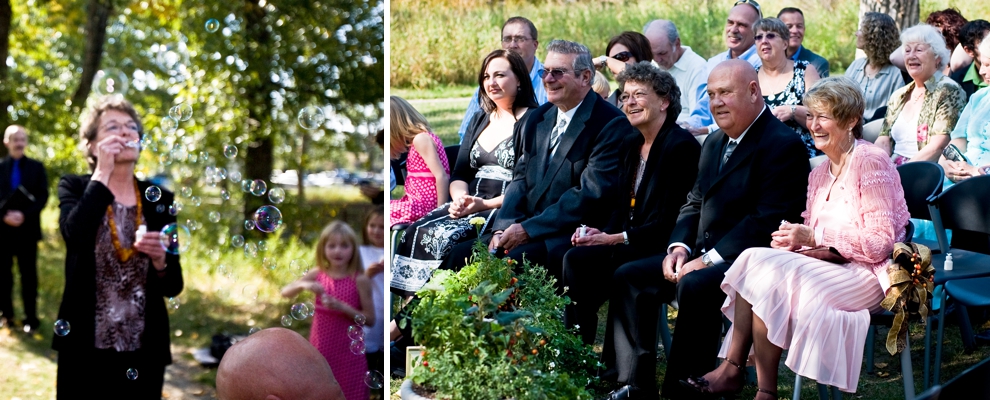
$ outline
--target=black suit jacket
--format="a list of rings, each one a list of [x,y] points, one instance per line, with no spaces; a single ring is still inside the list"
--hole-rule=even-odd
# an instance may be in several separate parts
[[[65,336],[54,336],[53,349],[60,351],[80,351],[95,349],[95,309],[96,297],[95,260],[95,237],[108,207],[115,199],[110,190],[101,183],[91,181],[89,176],[65,176],[59,181],[58,193],[60,204],[60,230],[66,245],[65,275],[66,283],[58,318],[68,321],[72,328],[71,333]],[[166,253],[166,268],[161,274],[149,263],[146,285],[145,328],[142,338],[141,350],[144,356],[163,364],[171,363],[169,323],[164,298],[176,296],[184,289],[179,256]],[[157,204],[172,204],[175,195],[163,189],[159,202],[151,202],[141,196],[144,220],[149,232],[160,231],[166,224],[175,222],[176,218],[167,213],[156,212]],[[143,193],[152,184],[138,180],[139,192]]]
[[[25,156],[20,159],[21,186],[34,196],[35,202],[28,208],[19,210],[24,214],[24,223],[18,228],[11,227],[0,221],[0,231],[20,237],[36,241],[42,238],[40,222],[40,214],[47,202],[49,196],[47,175],[44,166],[39,162]],[[5,199],[13,193],[10,183],[13,161],[12,157],[6,156],[0,162],[0,199]]]
[[[715,249],[726,262],[733,262],[743,250],[752,247],[768,247],[771,240],[770,234],[777,229],[783,219],[793,222],[801,222],[801,213],[805,208],[810,167],[806,150],[797,134],[774,117],[765,107],[720,172],[719,166],[728,137],[720,129],[710,135],[703,146],[699,167],[698,178],[681,211],[670,241],[684,243],[692,247],[693,257],[700,255],[702,249]]]
[[[677,125],[673,118],[668,118],[652,145],[640,185],[636,192],[633,219],[629,219],[629,208],[631,197],[631,187],[634,182],[639,163],[640,151],[645,139],[641,134],[627,136],[620,147],[621,170],[618,197],[610,223],[603,231],[610,233],[626,232],[634,254],[651,255],[665,250],[661,244],[667,243],[681,208],[685,203],[688,192],[692,189],[697,176],[701,146],[692,134]]]
[[[560,245],[569,245],[569,236],[582,222],[591,226],[605,226],[611,213],[601,211],[613,204],[617,195],[619,176],[619,145],[625,136],[640,134],[632,128],[623,114],[595,93],[589,90],[561,138],[554,156],[548,163],[550,134],[556,122],[558,108],[550,102],[538,107],[529,118],[523,129],[523,155],[517,159],[513,180],[506,191],[502,207],[493,225],[493,230],[503,230],[514,223],[519,223],[533,240],[553,239],[546,242],[548,249]]]

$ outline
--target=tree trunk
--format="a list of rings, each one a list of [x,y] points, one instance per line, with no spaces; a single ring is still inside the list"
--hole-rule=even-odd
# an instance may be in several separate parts
[[[9,55],[9,37],[12,19],[12,9],[9,0],[0,0],[0,129],[6,129],[10,121],[7,109],[11,104],[10,88],[7,82],[9,82],[8,69],[6,61]],[[6,156],[7,152],[6,146],[0,149],[0,156]]]
[[[309,145],[309,132],[304,130],[301,134],[302,135],[301,139],[299,157],[299,162],[297,170],[297,210],[304,210],[305,203],[305,195],[304,184],[308,161],[307,153]],[[298,224],[297,228],[299,233],[305,232],[305,226],[306,218],[298,218]]]
[[[90,0],[87,7],[86,39],[80,83],[72,98],[72,106],[74,110],[81,110],[90,94],[95,75],[99,68],[103,53],[108,20],[113,10],[113,4],[111,0]]]
[[[920,9],[919,0],[860,0],[860,11],[859,13],[860,21],[866,12],[878,12],[887,14],[891,16],[897,24],[900,31],[919,23],[920,13]]]
[[[245,166],[246,179],[262,179],[270,184],[271,174],[273,167],[273,141],[271,137],[271,111],[270,94],[276,88],[269,78],[271,73],[271,34],[267,27],[265,19],[266,11],[254,0],[246,0],[244,4],[244,13],[246,25],[246,38],[249,42],[249,68],[253,70],[252,79],[245,84],[250,119],[258,122],[249,129],[256,129],[256,132],[252,132],[253,142],[249,144]],[[248,196],[245,206],[244,214],[247,219],[253,217],[254,210],[265,202],[259,197]]]

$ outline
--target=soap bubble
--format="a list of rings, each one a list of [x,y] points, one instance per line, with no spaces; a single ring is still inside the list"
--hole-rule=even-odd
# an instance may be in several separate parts
[[[156,212],[160,213],[164,213],[165,211],[165,205],[163,204],[158,204],[156,207]]]
[[[325,121],[325,115],[322,108],[314,106],[308,106],[299,111],[297,119],[300,126],[305,129],[310,130],[319,128]]]
[[[273,270],[277,269],[277,262],[276,258],[272,257],[271,258],[267,257],[263,259],[263,264],[265,268],[269,270]]]
[[[243,246],[245,241],[242,235],[234,235],[231,239],[231,245],[234,247],[241,247]]]
[[[133,368],[129,368],[126,372],[126,377],[130,380],[136,380],[138,377],[138,370]]]
[[[250,193],[253,181],[246,179],[245,179],[240,182],[241,188],[243,192]]]
[[[364,330],[360,326],[352,325],[348,327],[347,333],[348,337],[352,340],[364,340]]]
[[[128,79],[126,75],[120,71],[114,69],[98,70],[94,77],[92,89],[95,92],[102,95],[119,94],[124,94],[128,88]]]
[[[178,310],[180,306],[180,302],[177,298],[173,297],[169,297],[167,301],[167,308],[173,310]]]
[[[160,123],[160,128],[166,133],[172,133],[176,131],[178,127],[178,121],[170,117],[163,117]]]
[[[225,189],[221,189],[220,194],[220,198],[225,201],[230,199],[230,192]]]
[[[216,223],[220,221],[221,217],[220,213],[217,211],[212,211],[208,213],[208,218],[210,222]]]
[[[197,207],[201,205],[202,201],[200,197],[198,196],[193,196],[191,197],[190,198],[190,202],[193,206]]]
[[[208,153],[204,151],[200,151],[199,154],[199,160],[204,163],[209,161],[210,159],[209,153]]]
[[[258,292],[253,286],[247,285],[242,289],[242,295],[253,300],[257,300],[258,296]]]
[[[232,159],[236,157],[238,153],[238,149],[236,146],[232,145],[227,145],[224,149],[224,154],[228,159]]]
[[[276,230],[282,225],[282,215],[279,209],[274,206],[261,206],[255,213],[255,224],[258,230],[268,233],[274,232]]]
[[[190,197],[192,194],[192,189],[189,187],[185,186],[180,189],[180,195],[183,197]]]
[[[371,370],[367,371],[364,380],[365,384],[371,389],[374,390],[383,389],[383,377],[382,373],[376,370]]]
[[[365,315],[361,314],[356,314],[354,318],[354,323],[360,326],[364,326],[366,323],[367,319]]]
[[[281,324],[285,327],[291,327],[293,320],[290,316],[284,314],[281,318]]]
[[[310,317],[314,316],[316,308],[314,303],[312,302],[307,302],[305,303],[308,309],[308,316]]]
[[[69,322],[61,319],[58,319],[54,324],[54,331],[56,335],[61,336],[65,336],[70,333],[71,328]]]
[[[241,181],[242,176],[240,172],[235,170],[236,171],[230,171],[228,176],[230,181],[237,182]]]
[[[364,355],[366,352],[366,346],[364,340],[353,340],[350,344],[349,348],[352,353],[356,355]]]
[[[306,305],[302,303],[296,303],[291,308],[290,313],[293,318],[297,320],[303,320],[307,318],[309,314],[309,310],[308,310]]]
[[[181,104],[174,106],[169,109],[169,117],[177,121],[188,121],[191,117],[193,111],[191,105],[185,103],[181,103]]]
[[[164,227],[161,231],[159,239],[162,246],[169,254],[179,254],[185,252],[189,247],[191,240],[190,233],[188,227],[174,223],[170,223]]]
[[[249,242],[244,245],[244,253],[246,257],[251,258],[256,258],[257,256],[257,246],[253,243]]]
[[[250,183],[250,193],[256,196],[260,196],[264,195],[267,190],[267,186],[264,180],[256,179]]]
[[[244,221],[244,228],[247,230],[253,230],[255,226],[254,227],[255,224],[253,220],[248,219]]]
[[[217,179],[218,180],[222,180],[227,178],[227,171],[225,168],[221,167],[217,167],[216,169],[215,167],[215,175]]]
[[[274,204],[279,204],[283,202],[285,198],[285,192],[283,188],[278,187],[274,187],[269,191],[268,196],[269,200]]]
[[[248,334],[251,335],[260,331],[262,330],[258,327],[253,327],[249,329]]]
[[[204,26],[205,30],[209,33],[214,33],[218,30],[220,26],[220,22],[216,19],[211,19],[207,20]]]
[[[171,205],[169,207],[169,214],[173,216],[176,216],[182,209],[182,205],[180,202],[176,201]]]
[[[145,197],[148,201],[152,202],[156,202],[160,200],[162,193],[161,189],[157,186],[152,185],[147,188],[145,192]]]
[[[257,242],[259,251],[264,252],[268,250],[267,242],[263,240],[261,240]]]

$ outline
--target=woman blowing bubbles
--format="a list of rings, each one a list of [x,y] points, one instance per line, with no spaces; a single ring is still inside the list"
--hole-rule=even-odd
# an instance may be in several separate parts
[[[59,181],[60,228],[67,250],[65,271],[66,283],[59,314],[62,330],[58,325],[52,347],[58,351],[57,394],[58,399],[76,397],[83,393],[97,393],[107,398],[157,399],[161,396],[165,366],[171,363],[168,318],[163,297],[175,297],[182,291],[183,283],[178,255],[166,253],[159,240],[161,227],[175,221],[175,216],[155,211],[157,203],[141,198],[144,191],[152,184],[135,179],[134,170],[140,151],[139,142],[143,134],[139,116],[131,104],[119,96],[108,96],[99,100],[81,122],[81,141],[92,172],[91,176],[65,176]],[[163,190],[159,204],[172,204],[173,194]],[[138,226],[145,226],[148,233],[138,234]]]

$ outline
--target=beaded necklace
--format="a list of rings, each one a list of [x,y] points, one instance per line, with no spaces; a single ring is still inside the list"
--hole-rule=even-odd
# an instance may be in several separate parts
[[[117,258],[122,262],[127,262],[134,254],[136,252],[132,244],[131,248],[123,248],[119,241],[118,232],[115,220],[113,208],[112,204],[107,206],[107,215],[111,236],[112,243],[116,252]],[[140,226],[142,223],[142,204],[137,181],[134,181],[135,196],[137,211],[136,209],[135,226]]]

